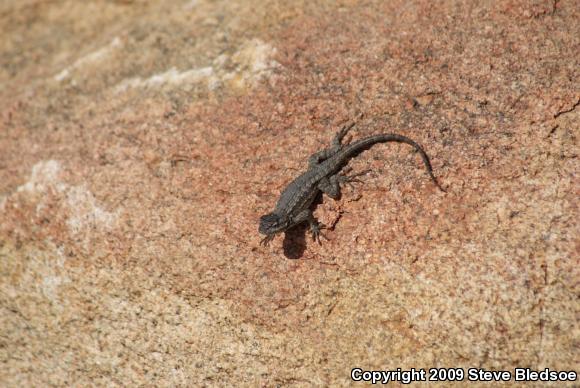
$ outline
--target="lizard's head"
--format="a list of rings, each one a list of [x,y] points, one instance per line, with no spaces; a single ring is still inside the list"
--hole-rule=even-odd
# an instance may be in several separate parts
[[[270,213],[265,215],[260,218],[259,229],[259,233],[267,235],[273,235],[277,233],[281,232],[287,229],[289,225],[289,221],[285,219],[274,213]]]

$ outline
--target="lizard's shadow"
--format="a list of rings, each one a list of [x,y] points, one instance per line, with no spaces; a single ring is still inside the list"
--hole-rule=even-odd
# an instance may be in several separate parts
[[[283,245],[283,251],[286,258],[291,259],[300,259],[303,255],[306,249],[306,233],[309,225],[303,223],[286,231],[284,236]]]
[[[285,256],[289,259],[299,259],[303,256],[307,246],[307,242],[306,239],[309,234],[309,227],[307,223],[302,223],[286,231],[284,236],[283,245],[283,251]],[[315,210],[317,206],[323,202],[323,197],[320,191],[310,207],[311,212]]]

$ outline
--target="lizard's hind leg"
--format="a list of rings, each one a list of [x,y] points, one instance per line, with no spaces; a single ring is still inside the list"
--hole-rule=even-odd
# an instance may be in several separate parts
[[[339,150],[342,146],[342,141],[348,132],[354,127],[356,123],[354,121],[350,123],[343,126],[336,134],[332,141],[331,146],[334,149]]]
[[[322,150],[315,153],[310,156],[309,161],[309,169],[316,166],[336,153],[336,151],[332,148],[329,148]]]
[[[321,179],[318,185],[319,190],[320,190],[332,199],[336,200],[340,199],[341,193],[341,185],[346,184],[352,189],[354,189],[353,183],[363,183],[363,181],[359,179],[359,177],[365,175],[371,171],[370,169],[360,172],[348,175],[352,168],[346,167],[342,173],[336,174],[328,178]]]
[[[322,178],[318,184],[318,188],[324,193],[331,198],[335,200],[339,200],[341,191],[340,190],[339,180],[340,178],[338,174],[336,174],[328,178]]]
[[[356,123],[353,121],[343,126],[336,134],[331,143],[330,147],[317,152],[311,155],[309,159],[309,169],[319,164],[332,156],[342,149],[343,145],[342,142],[347,133],[353,128]]]
[[[352,168],[348,167],[344,168],[342,173],[336,175],[336,181],[340,184],[346,184],[352,189],[354,188],[353,183],[364,183],[359,177],[367,174],[372,171],[370,169],[364,170],[360,172],[352,174],[348,174],[352,171]]]

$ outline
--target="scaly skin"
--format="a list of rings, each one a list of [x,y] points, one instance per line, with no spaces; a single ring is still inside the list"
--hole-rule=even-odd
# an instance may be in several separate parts
[[[320,231],[323,227],[314,217],[310,208],[320,190],[335,200],[340,196],[340,184],[355,181],[354,176],[340,175],[341,171],[352,158],[378,143],[395,142],[405,143],[414,147],[420,154],[432,180],[441,191],[445,191],[440,185],[435,177],[428,157],[422,147],[407,137],[396,134],[381,134],[368,137],[347,145],[342,145],[342,140],[346,134],[355,124],[351,123],[340,130],[336,135],[330,147],[314,154],[310,157],[308,170],[291,182],[281,194],[274,211],[261,217],[259,228],[260,233],[266,235],[261,244],[267,245],[275,235],[303,222],[308,222],[312,231],[313,239],[320,243]]]

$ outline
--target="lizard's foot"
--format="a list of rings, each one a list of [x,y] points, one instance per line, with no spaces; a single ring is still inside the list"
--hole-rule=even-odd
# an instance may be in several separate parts
[[[325,240],[329,241],[328,237],[327,237],[322,233],[321,232],[322,229],[327,229],[327,227],[323,224],[316,222],[314,222],[310,224],[312,236],[313,241],[316,241],[320,246],[321,244],[320,236],[321,238],[322,236]]]
[[[365,170],[361,172],[349,175],[346,175],[353,169],[349,168],[345,168],[344,170],[344,174],[339,175],[338,180],[338,182],[342,184],[347,184],[351,189],[355,189],[353,183],[363,183],[363,181],[357,178],[363,175],[365,175],[372,171],[369,169]]]
[[[332,147],[337,150],[341,148],[345,145],[347,145],[343,143],[344,136],[345,137],[350,130],[355,126],[356,122],[352,122],[348,123],[341,128],[337,133],[334,138],[332,142]]]
[[[270,242],[274,239],[275,235],[273,234],[269,234],[271,235],[267,235],[260,241],[260,245],[263,246],[268,246]]]

